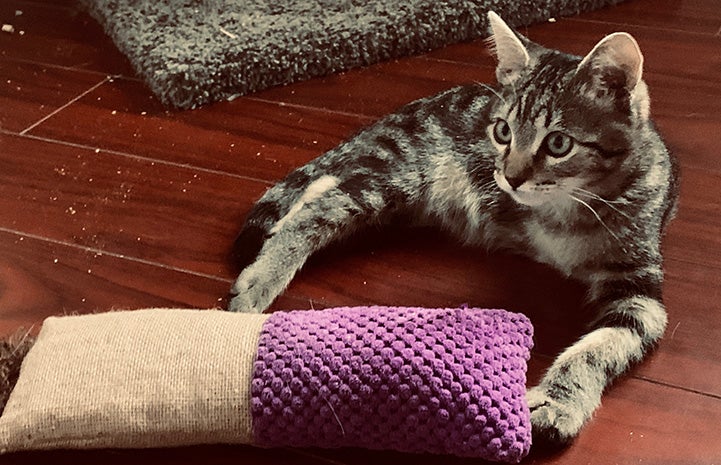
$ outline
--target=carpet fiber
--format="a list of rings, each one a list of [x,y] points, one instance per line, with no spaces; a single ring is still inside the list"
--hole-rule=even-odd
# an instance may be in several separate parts
[[[371,64],[384,60],[422,53],[449,44],[487,36],[486,12],[492,8],[511,25],[518,27],[560,16],[567,16],[617,3],[623,0],[278,0],[79,0],[88,12],[99,21],[120,50],[130,59],[136,71],[164,104],[180,109],[188,109],[275,86]]]

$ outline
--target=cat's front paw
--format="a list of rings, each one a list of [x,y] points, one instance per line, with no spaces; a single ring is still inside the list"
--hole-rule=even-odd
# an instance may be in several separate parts
[[[259,309],[257,305],[250,299],[244,294],[236,294],[232,288],[229,294],[228,310],[231,312],[246,313],[261,313],[263,309]]]
[[[228,310],[232,312],[251,313],[261,313],[271,304],[276,295],[265,285],[263,280],[258,278],[255,274],[246,269],[238,278],[230,290]]]
[[[583,425],[587,416],[583,410],[570,401],[562,401],[552,398],[542,386],[537,386],[527,391],[526,397],[531,414],[532,433],[535,444],[541,444],[548,447],[562,447],[567,445],[577,436]]]

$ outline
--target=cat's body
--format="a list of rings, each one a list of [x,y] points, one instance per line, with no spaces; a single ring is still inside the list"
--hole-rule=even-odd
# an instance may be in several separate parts
[[[613,379],[642,358],[663,334],[667,317],[661,301],[662,261],[659,242],[677,197],[675,164],[648,118],[648,96],[641,75],[642,58],[634,40],[623,33],[607,37],[584,59],[545,49],[514,34],[496,15],[489,15],[499,62],[497,90],[481,84],[458,87],[412,103],[303,167],[266,192],[249,215],[237,244],[245,268],[232,288],[231,311],[263,311],[279,295],[313,252],[365,226],[386,221],[400,214],[439,225],[470,245],[510,249],[552,266],[589,284],[589,301],[599,312],[590,332],[556,359],[539,386],[528,392],[535,437],[563,443],[572,439],[597,407],[603,390]]]

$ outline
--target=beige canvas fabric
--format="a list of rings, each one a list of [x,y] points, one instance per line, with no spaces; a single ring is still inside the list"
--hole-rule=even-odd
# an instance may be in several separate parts
[[[138,448],[210,443],[251,443],[250,384],[259,334],[267,315],[234,314],[220,311],[149,309],[78,316],[54,317],[46,320],[35,344],[24,361],[20,377],[0,421],[0,448],[4,452],[29,449],[71,448]]]

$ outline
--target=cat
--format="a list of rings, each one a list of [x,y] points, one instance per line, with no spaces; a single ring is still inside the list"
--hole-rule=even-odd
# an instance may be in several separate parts
[[[538,386],[527,390],[534,440],[562,446],[572,441],[599,405],[603,391],[616,378],[645,357],[664,333],[668,318],[662,300],[663,275],[660,242],[667,223],[674,214],[678,192],[678,167],[650,120],[648,90],[642,78],[643,57],[635,39],[625,32],[605,36],[584,58],[541,47],[513,30],[495,12],[488,15],[491,32],[489,43],[497,59],[496,88],[477,83],[458,87],[410,103],[294,172],[266,192],[253,207],[235,244],[243,269],[231,290],[230,311],[260,312],[267,308],[314,252],[370,224],[378,224],[402,214],[429,221],[453,233],[466,244],[514,250],[588,284],[588,302],[599,312],[588,333],[557,356]]]

